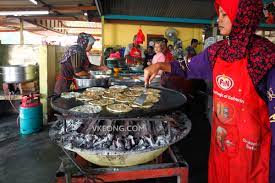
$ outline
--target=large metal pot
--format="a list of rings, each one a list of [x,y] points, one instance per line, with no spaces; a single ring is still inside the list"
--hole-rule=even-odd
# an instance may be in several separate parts
[[[1,73],[3,81],[3,82],[8,83],[19,83],[24,82],[31,81],[37,78],[37,66],[33,65],[24,66],[18,65],[10,65],[8,66],[2,66],[1,69]]]
[[[79,89],[87,88],[96,86],[100,87],[104,87],[108,86],[108,81],[109,83],[110,76],[106,75],[96,75],[94,76],[92,77],[94,78],[75,78],[77,85]]]
[[[36,79],[38,74],[38,66],[34,65],[29,65],[23,68],[25,68],[25,79],[26,81],[30,81]]]

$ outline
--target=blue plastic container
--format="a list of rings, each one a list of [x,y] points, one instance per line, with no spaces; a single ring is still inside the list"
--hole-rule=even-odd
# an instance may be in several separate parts
[[[43,125],[43,119],[42,104],[39,105],[34,107],[24,107],[20,106],[20,133],[23,134],[29,134],[37,132],[41,130]]]

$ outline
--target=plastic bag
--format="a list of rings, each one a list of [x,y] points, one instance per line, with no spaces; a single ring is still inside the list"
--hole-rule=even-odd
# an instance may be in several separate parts
[[[141,29],[142,28],[139,28],[136,39],[136,43],[139,44],[143,44],[144,40],[145,42],[145,37]]]

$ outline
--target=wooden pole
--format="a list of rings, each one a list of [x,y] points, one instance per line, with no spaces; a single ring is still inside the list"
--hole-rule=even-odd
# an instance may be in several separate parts
[[[23,23],[23,19],[20,18],[20,45],[23,45],[24,43],[24,39],[23,28],[24,30]]]
[[[104,62],[104,44],[105,46],[104,41],[104,27],[105,21],[104,16],[101,16],[102,31],[102,48],[101,61],[100,65],[105,65]]]

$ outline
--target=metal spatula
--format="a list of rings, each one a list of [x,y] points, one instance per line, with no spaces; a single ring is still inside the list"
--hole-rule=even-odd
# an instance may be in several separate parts
[[[135,99],[134,103],[141,106],[143,105],[146,99],[148,94],[147,95],[147,90],[148,86],[146,84],[143,91],[143,92],[140,96]]]

